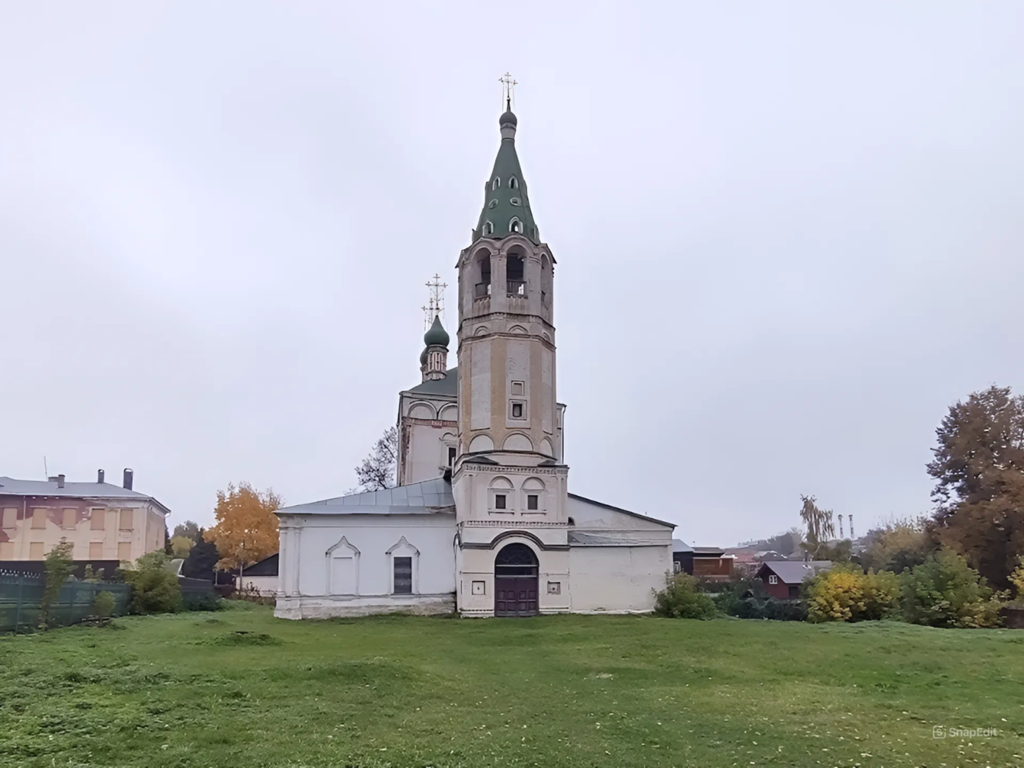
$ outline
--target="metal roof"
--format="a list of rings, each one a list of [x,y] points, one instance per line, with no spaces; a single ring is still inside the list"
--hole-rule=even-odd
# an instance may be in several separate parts
[[[447,369],[445,378],[434,380],[427,380],[416,386],[406,390],[411,393],[427,395],[442,395],[457,396],[458,392],[458,378],[457,367]]]
[[[642,540],[630,535],[618,534],[612,531],[597,533],[593,533],[574,530],[570,530],[567,535],[569,544],[583,546],[664,546],[664,541],[652,539]]]
[[[758,572],[759,576],[762,570],[767,568],[778,577],[783,583],[793,585],[802,583],[805,578],[811,575],[815,575],[819,572],[829,570],[833,565],[832,561],[772,561],[764,562]]]
[[[691,553],[695,550],[682,540],[673,538],[672,541],[674,553]]]
[[[450,483],[442,477],[408,485],[332,498],[279,509],[276,514],[432,514],[454,511],[454,500]]]
[[[59,488],[57,481],[20,480],[0,475],[0,495],[79,498],[130,499],[151,501],[167,511],[166,507],[153,497],[133,490],[129,490],[115,484],[91,482],[65,482],[63,488]]]

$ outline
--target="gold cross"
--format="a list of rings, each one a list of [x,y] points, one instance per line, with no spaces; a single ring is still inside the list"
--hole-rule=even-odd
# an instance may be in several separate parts
[[[503,97],[505,102],[506,110],[511,111],[512,107],[512,100],[514,96],[514,88],[517,84],[517,81],[512,78],[510,73],[506,72],[504,76],[499,79],[503,86]]]

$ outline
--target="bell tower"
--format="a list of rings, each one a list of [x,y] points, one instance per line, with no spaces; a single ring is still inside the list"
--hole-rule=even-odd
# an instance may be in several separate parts
[[[458,259],[458,353],[459,451],[452,477],[459,535],[460,611],[470,615],[492,615],[495,597],[488,595],[487,584],[493,582],[496,553],[513,541],[529,547],[537,557],[541,573],[567,573],[567,468],[562,462],[561,411],[556,398],[556,336],[553,321],[553,280],[555,261],[547,244],[541,240],[515,144],[518,121],[507,95],[505,112],[499,117],[500,143],[492,171],[484,186],[484,204],[470,243]],[[540,611],[562,611],[560,595],[541,598]]]

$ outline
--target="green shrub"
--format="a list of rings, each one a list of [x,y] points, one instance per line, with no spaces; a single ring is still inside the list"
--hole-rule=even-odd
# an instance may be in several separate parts
[[[655,607],[654,611],[657,615],[670,618],[707,619],[713,618],[716,614],[715,604],[711,597],[700,591],[699,583],[694,577],[684,573],[680,573],[668,579],[665,589],[656,593]]]
[[[808,607],[808,618],[813,622],[878,620],[894,613],[898,606],[900,591],[899,583],[894,574],[888,573],[862,572],[858,566],[842,565],[816,575],[805,584]]]
[[[722,593],[716,600],[716,604],[719,610],[728,615],[746,619],[763,619],[779,621],[805,621],[808,616],[807,602],[800,600],[782,600],[774,598],[761,599],[754,597],[739,598],[729,593]]]
[[[963,557],[946,548],[926,558],[925,562],[902,576],[904,618],[911,623],[937,627],[974,628],[999,626],[1001,622],[999,612],[1001,594],[994,592],[976,570],[971,568]]]
[[[93,613],[98,617],[102,619],[110,618],[116,606],[115,598],[113,594],[107,591],[101,591],[95,596],[93,606]]]
[[[223,602],[216,593],[211,592],[207,593],[183,593],[182,598],[182,605],[184,610],[189,611],[215,611],[223,609]]]
[[[124,579],[132,588],[132,595],[129,609],[129,613],[162,613],[179,611],[182,607],[182,596],[176,573],[167,568],[168,557],[161,551],[155,551],[142,556],[136,562],[133,568],[122,571]]]

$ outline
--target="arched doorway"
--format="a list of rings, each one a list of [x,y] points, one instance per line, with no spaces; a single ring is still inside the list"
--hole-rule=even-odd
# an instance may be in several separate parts
[[[503,617],[532,616],[538,614],[538,560],[531,548],[521,543],[512,543],[501,549],[495,559],[495,616]]]

